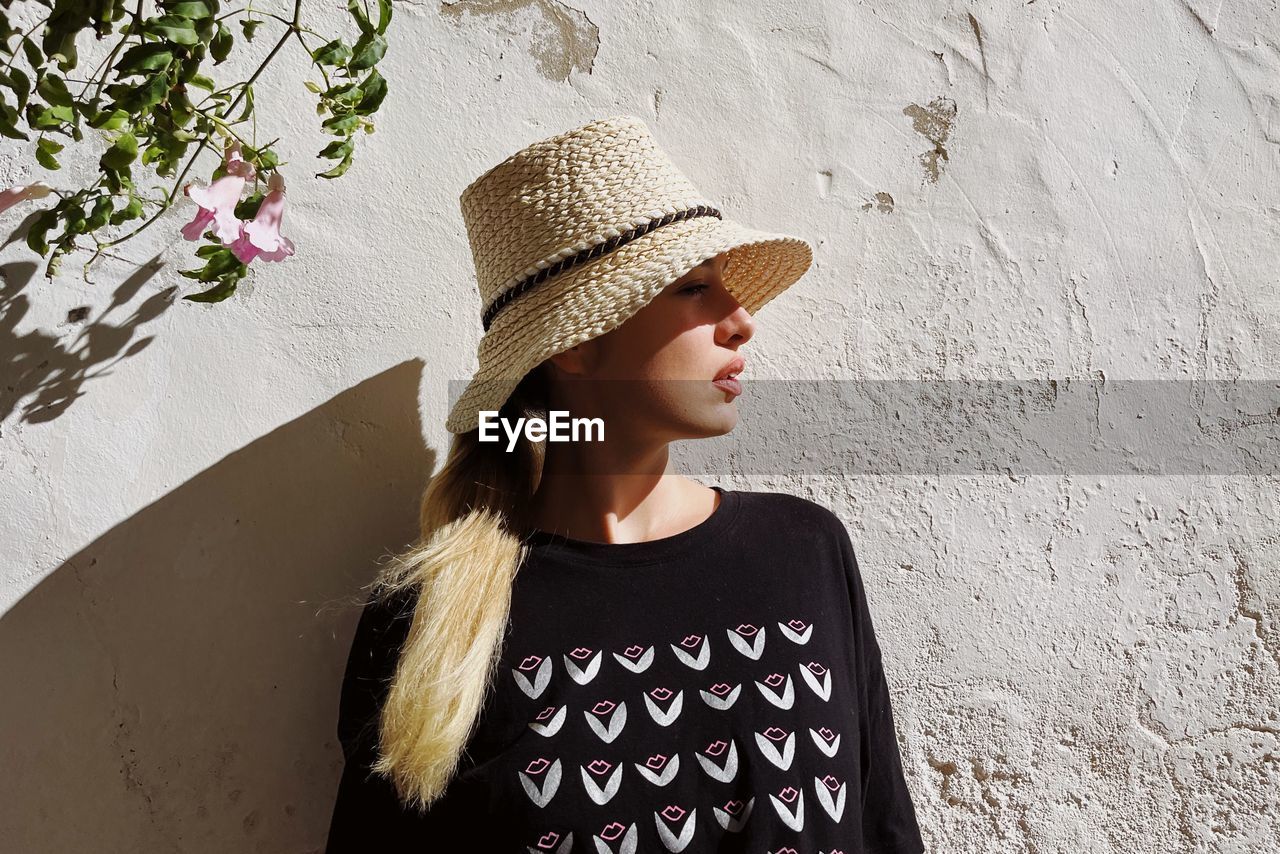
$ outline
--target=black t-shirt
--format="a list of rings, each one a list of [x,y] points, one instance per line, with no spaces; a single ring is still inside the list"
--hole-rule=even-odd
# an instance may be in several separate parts
[[[854,550],[840,518],[813,501],[781,493],[716,490],[722,498],[709,518],[683,533],[647,542],[606,545],[535,532],[529,558],[517,573],[498,677],[456,774],[442,798],[423,815],[400,807],[390,782],[367,771],[375,752],[377,715],[412,616],[412,601],[368,606],[359,622],[342,690],[338,731],[347,758],[330,827],[328,854],[359,851],[608,852],[750,852],[754,854],[913,854],[924,851],[915,811],[904,779],[888,689]]]

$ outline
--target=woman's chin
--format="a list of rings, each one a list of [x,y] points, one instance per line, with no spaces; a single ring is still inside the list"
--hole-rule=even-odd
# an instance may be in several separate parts
[[[732,402],[725,402],[707,408],[698,412],[696,419],[692,419],[689,428],[693,438],[708,438],[727,434],[733,430],[737,423],[739,416],[736,408]]]

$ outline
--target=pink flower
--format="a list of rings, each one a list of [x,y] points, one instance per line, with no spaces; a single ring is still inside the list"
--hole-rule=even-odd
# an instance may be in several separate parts
[[[182,234],[188,240],[199,240],[210,222],[214,222],[216,234],[224,245],[229,245],[238,238],[241,222],[234,212],[247,180],[255,178],[255,170],[252,164],[242,158],[240,141],[231,138],[224,149],[224,160],[227,172],[206,188],[190,183],[184,185],[184,193],[198,204],[199,209],[194,219],[182,228]]]
[[[233,253],[246,265],[259,256],[265,261],[279,261],[294,254],[294,245],[290,239],[279,233],[285,202],[285,182],[282,174],[277,171],[271,174],[268,184],[268,190],[253,221],[242,224],[241,235],[231,246]]]
[[[47,197],[54,189],[40,180],[28,185],[16,185],[0,192],[0,213],[25,200]]]

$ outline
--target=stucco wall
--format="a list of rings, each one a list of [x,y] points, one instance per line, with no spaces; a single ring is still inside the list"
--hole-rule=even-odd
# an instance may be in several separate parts
[[[690,177],[743,223],[810,237],[817,261],[800,285],[759,313],[751,367],[760,378],[1271,380],[1280,373],[1280,12],[1274,2],[811,2],[455,2],[398,2],[385,69],[391,92],[344,179],[325,183],[304,58],[289,50],[258,89],[259,141],[282,136],[295,258],[259,268],[231,301],[210,307],[172,299],[194,257],[178,231],[192,209],[176,209],[83,282],[74,258],[54,283],[18,237],[2,249],[0,428],[0,733],[0,838],[12,852],[309,852],[321,848],[342,760],[333,729],[339,680],[357,614],[349,605],[379,557],[411,538],[419,489],[448,448],[443,422],[450,385],[472,373],[479,307],[456,196],[471,179],[525,143],[606,114],[639,114]],[[845,518],[859,553],[889,674],[906,768],[930,851],[1274,852],[1280,828],[1280,506],[1275,475],[1127,476],[1117,472],[806,475],[756,474],[750,459],[706,481],[807,495]],[[73,182],[76,160],[49,179],[19,143],[1,140],[0,180]],[[1276,408],[1243,425],[1275,461]],[[321,30],[342,26],[341,4],[311,4]]]

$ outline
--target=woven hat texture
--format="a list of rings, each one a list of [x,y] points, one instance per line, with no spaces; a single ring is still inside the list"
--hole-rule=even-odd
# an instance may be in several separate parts
[[[617,328],[670,284],[703,261],[726,252],[724,285],[751,314],[799,279],[812,263],[812,247],[802,238],[752,229],[724,217],[660,149],[645,123],[635,116],[621,115],[603,118],[531,144],[485,172],[462,191],[460,204],[473,256],[485,330],[478,347],[479,368],[450,411],[445,428],[456,435],[477,428],[480,410],[499,410],[523,377],[546,358]]]

